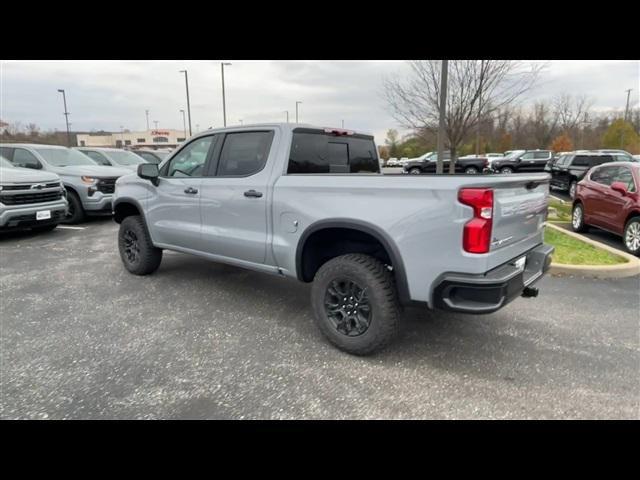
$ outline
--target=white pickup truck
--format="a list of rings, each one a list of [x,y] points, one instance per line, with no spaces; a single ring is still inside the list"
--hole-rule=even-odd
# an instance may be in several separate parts
[[[519,296],[535,296],[538,291],[530,286],[549,268],[553,248],[542,243],[550,178],[546,173],[519,175],[382,175],[373,136],[351,131],[296,124],[265,124],[211,130],[192,137],[161,164],[140,164],[137,174],[123,176],[115,183],[114,218],[120,225],[118,240],[123,266],[134,275],[154,273],[161,263],[163,248],[311,283],[311,302],[318,327],[334,345],[353,354],[369,354],[388,344],[398,329],[400,306],[409,304],[462,312],[491,313]]]

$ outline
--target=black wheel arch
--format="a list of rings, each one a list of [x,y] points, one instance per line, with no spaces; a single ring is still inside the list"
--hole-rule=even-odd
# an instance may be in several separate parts
[[[146,225],[146,218],[143,209],[138,200],[128,197],[119,197],[113,204],[114,221],[119,224],[127,217],[133,215],[141,215]]]
[[[398,297],[401,303],[405,305],[411,303],[406,273],[402,258],[395,242],[391,239],[387,233],[377,226],[367,222],[353,219],[343,219],[338,218],[322,220],[314,223],[307,227],[299,238],[296,251],[296,275],[299,280],[306,283],[312,281],[306,277],[305,278],[303,257],[305,248],[310,237],[315,234],[324,230],[335,229],[341,229],[352,230],[366,234],[372,237],[379,242],[384,249],[391,262],[398,292]]]

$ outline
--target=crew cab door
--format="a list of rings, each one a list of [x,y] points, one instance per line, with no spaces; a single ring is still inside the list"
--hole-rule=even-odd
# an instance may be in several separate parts
[[[276,131],[272,129],[261,129],[257,130],[244,130],[222,134],[214,155],[214,159],[208,169],[207,174],[202,180],[201,189],[202,239],[204,252],[254,263],[264,263],[266,258],[267,232],[268,179],[274,158],[272,145]]]
[[[147,203],[146,219],[154,242],[194,250],[200,250],[202,246],[201,241],[201,234],[202,224],[200,210],[201,184],[209,160],[218,140],[217,134],[197,138],[177,152],[161,169],[157,185]]]

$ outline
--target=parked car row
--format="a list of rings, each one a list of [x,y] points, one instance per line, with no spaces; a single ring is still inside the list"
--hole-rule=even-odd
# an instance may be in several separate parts
[[[52,145],[28,144],[1,144],[0,149],[0,230],[31,228],[37,230],[53,229],[59,223],[78,223],[88,215],[112,215],[112,201],[116,179],[137,170],[138,165],[148,163],[158,164],[170,154],[166,151],[130,151],[112,148],[75,147],[71,148]]]

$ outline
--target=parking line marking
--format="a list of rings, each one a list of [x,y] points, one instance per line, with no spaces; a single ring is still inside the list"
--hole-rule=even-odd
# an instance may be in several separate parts
[[[82,227],[64,226],[59,226],[56,228],[60,229],[64,229],[81,230],[86,229],[86,227]]]

